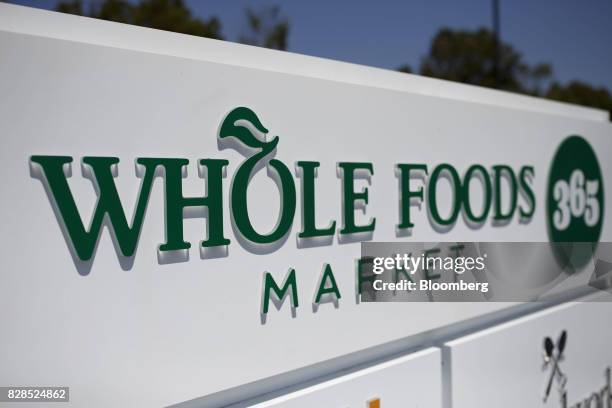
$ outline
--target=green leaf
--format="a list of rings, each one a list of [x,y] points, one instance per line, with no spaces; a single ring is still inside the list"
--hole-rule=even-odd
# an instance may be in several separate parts
[[[263,148],[270,143],[258,139],[250,129],[241,125],[236,125],[237,121],[242,120],[250,122],[256,129],[265,134],[269,132],[263,125],[255,113],[250,109],[246,107],[238,107],[234,109],[227,115],[222,124],[219,133],[219,138],[234,137],[247,146],[254,148]]]

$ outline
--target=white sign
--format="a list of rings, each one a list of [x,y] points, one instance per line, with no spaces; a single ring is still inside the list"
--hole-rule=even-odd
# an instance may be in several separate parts
[[[414,354],[399,358],[365,369],[271,399],[257,403],[240,404],[240,406],[249,406],[253,408],[270,408],[274,407],[295,408],[329,407],[372,408],[399,407],[418,407],[441,408],[442,400],[440,350],[431,348]]]
[[[500,325],[447,343],[443,351],[446,383],[445,399],[452,402],[452,408],[475,407],[547,407],[564,408],[577,406],[582,407],[608,407],[612,401],[612,390],[610,386],[610,370],[612,366],[612,329],[609,324],[612,305],[608,302],[569,303]]]
[[[308,372],[318,374],[356,363],[365,349],[369,356],[387,353],[390,342],[403,341],[406,347],[419,347],[419,334],[507,308],[508,304],[367,304],[359,302],[359,243],[365,240],[390,241],[547,241],[555,212],[562,214],[554,230],[563,235],[577,226],[603,242],[612,238],[607,180],[612,172],[612,128],[601,112],[396,73],[134,27],[0,4],[0,90],[0,157],[5,181],[0,185],[2,223],[0,289],[0,384],[50,384],[70,387],[70,399],[76,406],[160,406],[198,398],[342,357],[344,362]],[[589,169],[568,168],[583,173],[573,185],[570,172],[550,177],[556,155],[569,139],[597,159]],[[549,185],[584,195],[586,203],[567,213],[564,194],[548,209]],[[481,189],[469,180],[480,175],[488,181]],[[415,172],[428,173],[423,181],[411,179]],[[255,387],[254,394],[270,391]]]

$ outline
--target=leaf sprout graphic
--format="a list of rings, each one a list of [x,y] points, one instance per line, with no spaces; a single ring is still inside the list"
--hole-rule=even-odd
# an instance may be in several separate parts
[[[220,139],[231,137],[238,139],[242,143],[247,146],[254,149],[261,149],[261,151],[267,153],[273,150],[277,146],[279,139],[277,135],[270,141],[263,140],[268,132],[267,128],[263,126],[256,113],[249,108],[245,107],[237,107],[230,112],[226,117],[223,122],[220,129],[219,134]],[[256,130],[262,134],[262,139],[258,138],[253,130]]]

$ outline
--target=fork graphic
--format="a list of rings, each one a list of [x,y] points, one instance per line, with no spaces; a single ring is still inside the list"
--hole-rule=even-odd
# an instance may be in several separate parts
[[[547,384],[545,394],[543,399],[545,403],[549,396],[553,380],[557,374],[564,385],[566,378],[559,366],[559,362],[562,358],[567,339],[567,334],[565,330],[563,330],[555,345],[550,337],[546,337],[544,341],[544,360],[546,365],[552,363],[552,369]]]

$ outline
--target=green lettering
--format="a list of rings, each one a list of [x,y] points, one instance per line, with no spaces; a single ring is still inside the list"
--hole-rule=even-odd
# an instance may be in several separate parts
[[[326,236],[330,236],[334,234],[336,225],[336,221],[331,221],[330,225],[326,228],[320,229],[316,227],[315,196],[315,192],[314,185],[316,168],[320,166],[319,162],[298,161],[296,165],[302,169],[302,190],[303,198],[302,209],[303,213],[302,226],[302,230],[298,235],[299,238],[308,238]]]
[[[51,194],[60,215],[71,244],[79,259],[83,261],[89,261],[93,256],[105,217],[109,222],[121,254],[126,257],[131,257],[135,253],[151,190],[156,164],[149,159],[138,159],[137,163],[144,166],[145,170],[139,191],[131,227],[128,222],[114,181],[112,166],[119,164],[119,158],[113,157],[83,157],[82,162],[91,168],[98,192],[98,198],[88,231],[80,215],[63,169],[64,165],[68,165],[74,160],[70,156],[32,156],[31,161],[41,166]]]
[[[324,268],[323,273],[320,280],[314,303],[318,304],[320,301],[322,296],[329,293],[333,293],[335,295],[336,299],[340,299],[341,297],[333,272],[329,264],[325,264]],[[327,284],[329,280],[330,285],[328,288]]]
[[[523,219],[528,219],[532,217],[535,211],[536,203],[535,195],[533,191],[532,187],[529,181],[530,177],[532,180],[536,173],[535,172],[533,166],[525,166],[520,169],[519,180],[520,186],[526,197],[528,209],[524,209],[521,205],[519,209],[520,215]]]
[[[291,268],[281,288],[277,285],[272,275],[268,272],[265,273],[264,280],[263,298],[262,305],[262,313],[267,315],[269,308],[270,297],[272,290],[278,300],[282,301],[285,297],[291,288],[291,304],[293,308],[297,308],[299,305],[295,270]]]
[[[477,164],[470,166],[465,175],[462,187],[462,200],[464,204],[464,209],[466,217],[471,221],[475,223],[480,223],[484,221],[488,215],[491,205],[492,189],[490,177],[485,167],[481,165]],[[471,207],[469,189],[470,191],[470,182],[472,178],[477,172],[481,174],[481,178],[483,187],[483,207],[480,215],[475,215]]]
[[[338,164],[343,174],[343,227],[340,231],[340,234],[352,234],[356,233],[369,232],[375,229],[376,218],[372,218],[368,225],[356,225],[355,220],[355,202],[362,201],[365,207],[368,203],[368,188],[366,187],[359,192],[355,191],[354,186],[355,174],[357,170],[365,171],[373,176],[373,167],[371,163],[344,162]]]
[[[504,165],[493,166],[495,181],[495,212],[494,219],[500,221],[510,220],[513,216],[517,206],[517,183],[515,175],[511,167]],[[510,207],[508,213],[503,213],[501,191],[501,181],[504,173],[507,173],[510,190]]]
[[[400,223],[396,226],[401,229],[412,228],[414,225],[410,216],[410,202],[413,197],[423,201],[423,189],[422,187],[414,191],[410,190],[410,185],[411,171],[422,171],[427,176],[427,166],[424,164],[398,164],[397,167],[400,173]]]
[[[222,188],[223,168],[228,164],[227,160],[204,159],[199,162],[206,172],[207,183],[206,187],[207,195],[203,197],[184,197],[182,191],[182,168],[190,163],[188,159],[169,158],[165,159],[145,159],[154,160],[155,164],[163,167],[165,171],[165,208],[166,242],[159,247],[159,251],[172,251],[189,249],[192,245],[184,240],[183,232],[184,210],[190,207],[207,207],[207,225],[208,237],[201,242],[202,247],[208,247],[228,245],[231,241],[224,237],[223,226],[223,211]]]
[[[446,226],[454,224],[459,214],[461,207],[461,193],[460,195],[461,182],[458,174],[455,168],[449,164],[439,164],[434,170],[430,178],[428,190],[428,202],[430,213],[434,221],[439,225]],[[445,171],[447,171],[451,178],[451,182],[453,190],[453,198],[451,214],[447,219],[442,218],[439,213],[437,205],[437,183],[440,176]]]

